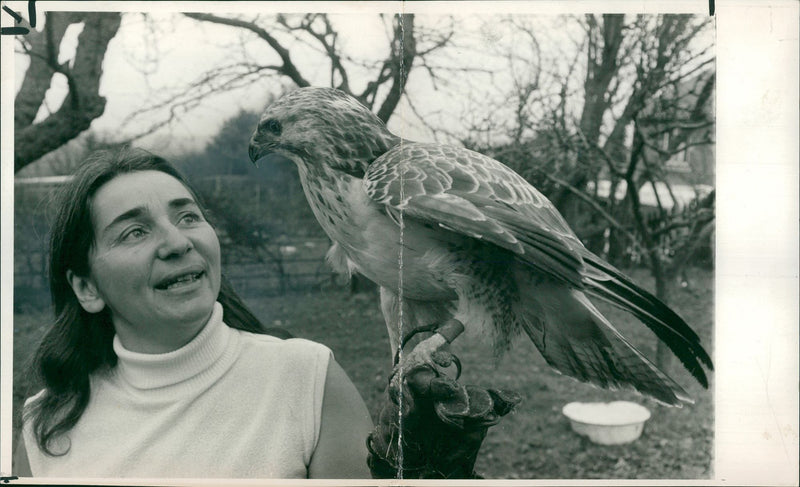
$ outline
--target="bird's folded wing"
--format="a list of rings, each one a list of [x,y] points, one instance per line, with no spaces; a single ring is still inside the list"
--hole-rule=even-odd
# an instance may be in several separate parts
[[[403,143],[377,159],[371,164],[364,177],[366,191],[373,200],[386,206],[391,211],[403,211],[405,215],[477,239],[492,243],[517,254],[521,260],[554,279],[578,288],[583,288],[582,273],[584,266],[580,252],[581,244],[562,217],[548,200],[520,176],[497,161],[466,149],[422,143]]]
[[[696,335],[680,316],[647,291],[638,286],[620,272],[585,249],[563,218],[546,198],[520,176],[497,161],[466,149],[431,144],[403,143],[386,153],[371,164],[364,177],[365,190],[373,200],[386,206],[389,213],[403,211],[405,215],[466,236],[486,241],[515,253],[520,260],[553,280],[603,299],[632,313],[640,319],[663,340],[698,381],[707,387],[708,381],[702,365],[713,369],[710,358]]]

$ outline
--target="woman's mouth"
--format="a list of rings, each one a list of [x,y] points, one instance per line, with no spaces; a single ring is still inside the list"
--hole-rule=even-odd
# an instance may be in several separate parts
[[[199,280],[204,275],[204,271],[187,273],[166,279],[155,285],[156,289],[165,290],[171,290],[187,286]]]

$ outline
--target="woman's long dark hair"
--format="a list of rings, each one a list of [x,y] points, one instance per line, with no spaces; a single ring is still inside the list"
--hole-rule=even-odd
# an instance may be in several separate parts
[[[121,174],[150,170],[160,171],[176,178],[188,189],[202,208],[202,202],[183,176],[167,161],[144,150],[125,147],[121,149],[94,153],[81,166],[68,184],[61,189],[56,199],[58,212],[51,232],[49,264],[49,276],[51,295],[55,313],[55,322],[43,337],[34,357],[34,368],[46,390],[25,412],[25,420],[31,420],[32,429],[39,447],[45,453],[55,456],[66,454],[69,448],[56,452],[51,448],[54,441],[74,427],[87,407],[90,396],[90,374],[116,365],[117,359],[112,346],[114,330],[108,308],[94,314],[86,312],[79,303],[67,278],[67,270],[84,277],[90,275],[88,257],[95,240],[91,217],[93,196],[101,186]],[[218,300],[223,308],[225,323],[231,327],[256,333],[270,333],[283,338],[290,336],[287,332],[265,328],[236,294],[223,275]]]

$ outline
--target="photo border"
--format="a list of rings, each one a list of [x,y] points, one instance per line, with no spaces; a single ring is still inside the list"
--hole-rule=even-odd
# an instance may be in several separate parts
[[[287,480],[111,479],[25,479],[25,483],[95,483],[109,485],[432,485],[758,485],[796,485],[798,480],[798,220],[798,2],[722,1],[716,3],[718,88],[717,97],[716,186],[718,190],[715,283],[715,426],[713,479],[652,481],[642,480],[519,480],[455,481],[374,480],[354,481]],[[36,2],[39,15],[46,10],[187,11],[244,12],[254,8],[286,12],[326,11],[340,13],[399,12],[434,13],[471,10],[477,13],[519,12],[524,13],[657,13],[680,12],[708,15],[708,2],[571,1],[567,2],[443,2],[69,2]],[[8,477],[11,467],[11,425],[13,334],[13,134],[14,64],[13,39],[2,36],[2,125],[0,192],[2,206],[0,276],[0,373],[0,473]],[[26,2],[2,2],[25,16]],[[12,25],[4,12],[2,26]]]

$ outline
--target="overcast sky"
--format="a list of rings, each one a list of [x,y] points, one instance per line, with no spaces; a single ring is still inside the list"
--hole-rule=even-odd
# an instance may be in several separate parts
[[[239,58],[242,46],[252,58],[265,64],[278,63],[275,53],[253,34],[240,29],[198,21],[173,12],[149,12],[147,19],[141,13],[129,12],[124,15],[120,29],[108,46],[100,91],[107,99],[105,113],[91,124],[94,131],[125,137],[140,133],[165,116],[166,110],[141,115],[132,120],[125,120],[132,112],[195,80],[206,71]],[[490,112],[496,123],[509,120],[508,90],[512,89],[512,77],[524,81],[529,78],[536,60],[532,52],[530,40],[503,21],[498,9],[487,12],[430,10],[418,13],[416,25],[442,30],[455,21],[454,45],[432,58],[433,64],[459,68],[479,68],[482,72],[439,72],[444,76],[435,87],[421,66],[412,70],[406,90],[427,123],[461,133],[480,116]],[[140,140],[138,144],[168,155],[202,147],[219,129],[222,123],[242,109],[260,112],[277,85],[273,82],[261,82],[231,92],[207,97],[200,105],[186,113],[179,113],[177,121]],[[375,10],[351,6],[347,13],[334,13],[331,18],[340,35],[338,42],[346,54],[362,60],[376,61],[385,57],[389,46],[387,27]],[[553,14],[533,16],[520,14],[517,19],[534,26],[543,52],[553,58],[552,63],[566,63],[576,55],[574,40],[580,37],[576,24]],[[302,74],[315,85],[328,86],[330,69],[326,58],[304,44],[284,40]],[[401,103],[390,120],[389,129],[411,140],[433,140],[433,135],[413,113],[407,103]],[[62,62],[73,58],[81,25],[72,25],[64,37],[59,56]],[[66,93],[66,80],[56,74],[47,97],[49,110],[57,110]],[[376,74],[352,68],[351,81],[354,91],[360,91]],[[17,53],[15,79],[18,90],[28,61],[26,55]],[[268,1],[262,10],[275,12],[276,4]],[[511,52],[518,58],[511,63],[505,56]],[[709,43],[714,31],[709,31],[703,42]],[[38,115],[42,118],[48,113],[44,107]],[[278,6],[300,7],[290,2]],[[560,69],[554,65],[545,69]]]
[[[175,13],[151,13],[147,19],[137,13],[126,13],[116,36],[110,42],[103,67],[100,93],[108,99],[104,114],[92,124],[92,130],[124,136],[139,133],[164,116],[164,111],[139,116],[132,121],[122,124],[132,112],[155,100],[171,89],[189,84],[207,70],[228,62],[239,53],[240,40],[255,58],[266,63],[273,62],[274,53],[252,34],[231,27],[196,21]],[[216,133],[224,121],[242,109],[261,111],[276,83],[258,83],[246,88],[212,96],[190,112],[181,115],[178,121],[138,142],[168,152],[203,143]],[[385,25],[376,14],[335,14],[331,20],[340,33],[339,43],[347,54],[365,60],[379,61],[387,54],[389,44]],[[458,111],[464,109],[434,90],[419,67],[419,72],[413,72],[407,89],[412,92],[418,108],[439,117],[445,112],[458,121]],[[329,85],[329,66],[325,58],[304,45],[295,42],[286,44],[304,76],[316,85]],[[450,64],[504,70],[505,61],[468,48],[448,50]],[[409,107],[400,105],[390,122],[390,128],[412,139],[430,139],[431,135],[412,117],[404,119]],[[481,33],[482,20],[474,16],[458,18],[460,33],[456,38],[460,45],[469,46]],[[59,61],[63,62],[73,58],[81,25],[72,25],[62,41]],[[47,96],[47,107],[56,111],[66,94],[66,80],[57,74]],[[351,84],[356,91],[362,90],[372,74],[352,68]],[[24,54],[16,54],[16,90],[20,87],[28,59]],[[440,25],[442,17],[429,15],[417,18],[417,24]],[[451,84],[463,86],[455,91],[464,92],[471,79],[450,79]],[[39,119],[48,115],[43,107]]]

